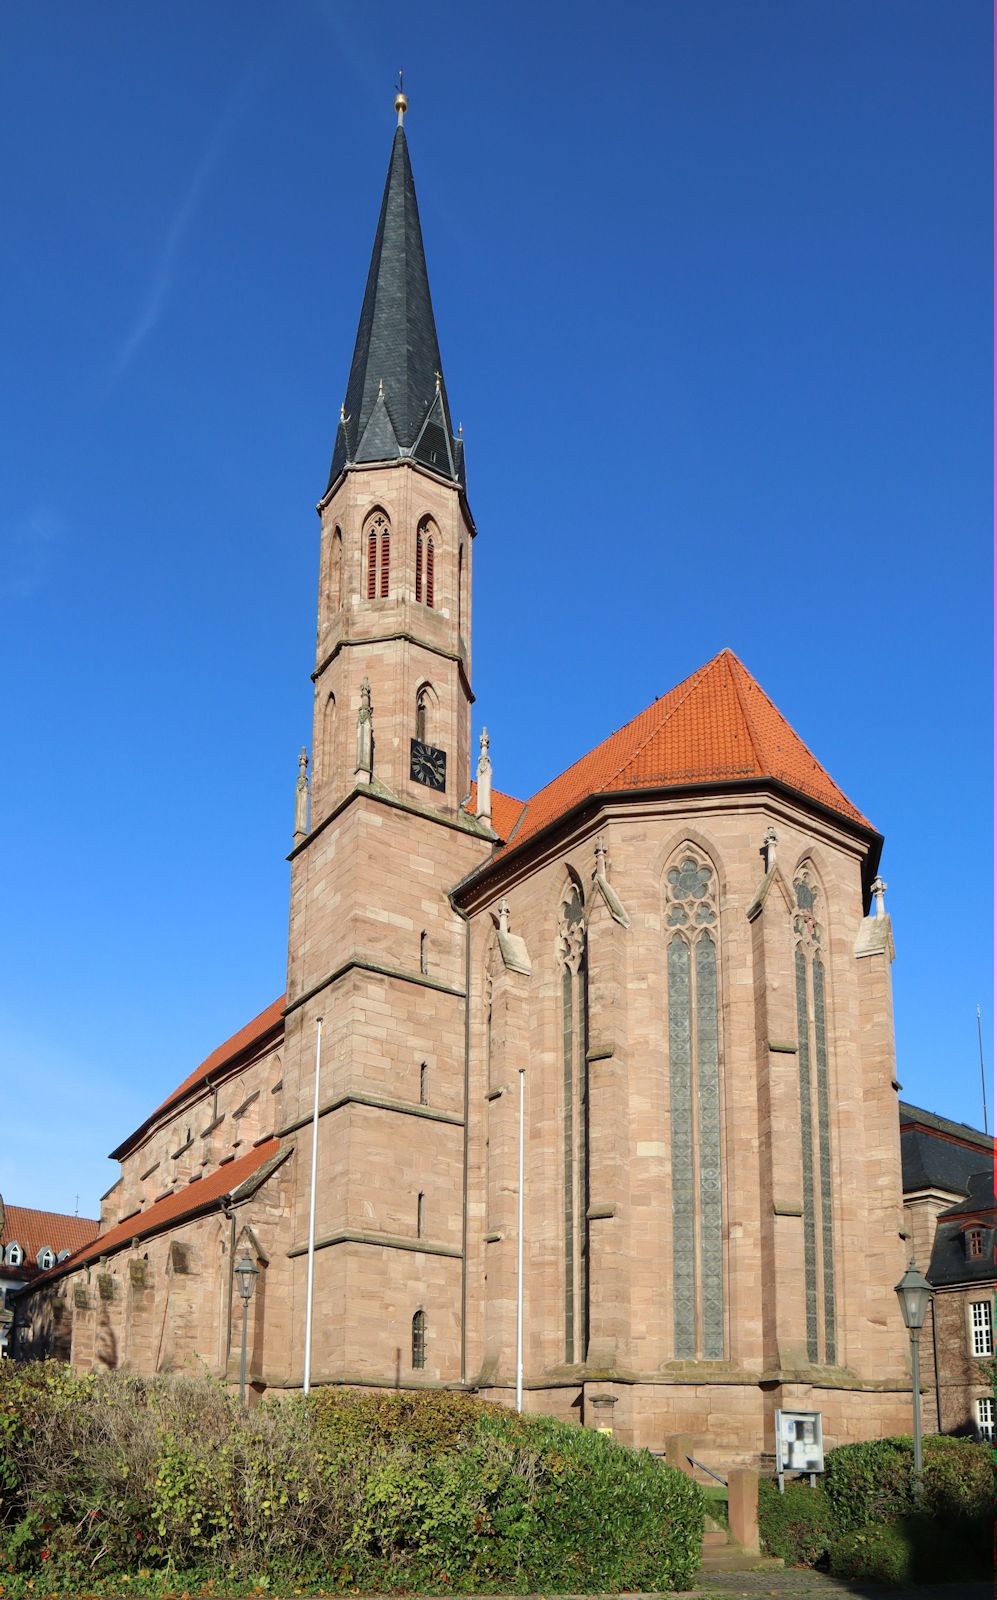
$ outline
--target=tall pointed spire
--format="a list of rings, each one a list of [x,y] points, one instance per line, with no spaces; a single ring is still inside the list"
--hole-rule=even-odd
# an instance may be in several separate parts
[[[400,91],[394,104],[398,117],[345,400],[337,432],[329,481],[330,486],[347,465],[410,457],[463,485],[463,441],[454,437],[444,383],[415,190],[404,125],[406,98]]]

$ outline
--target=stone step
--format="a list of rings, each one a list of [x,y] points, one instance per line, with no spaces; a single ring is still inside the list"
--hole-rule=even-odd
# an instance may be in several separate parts
[[[727,1546],[729,1537],[727,1530],[721,1528],[708,1526],[704,1529],[703,1540],[703,1547]]]
[[[723,1546],[711,1545],[707,1547],[704,1540],[704,1546],[700,1568],[704,1572],[746,1572],[776,1570],[783,1569],[785,1564],[782,1559],[751,1553],[732,1543]]]

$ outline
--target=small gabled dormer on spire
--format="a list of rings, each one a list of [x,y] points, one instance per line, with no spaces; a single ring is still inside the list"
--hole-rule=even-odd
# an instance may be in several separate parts
[[[409,103],[400,84],[394,103],[397,122],[345,400],[341,410],[329,480],[329,488],[347,466],[411,458],[451,481],[464,485],[463,445],[451,422],[427,274],[422,234],[404,124]]]

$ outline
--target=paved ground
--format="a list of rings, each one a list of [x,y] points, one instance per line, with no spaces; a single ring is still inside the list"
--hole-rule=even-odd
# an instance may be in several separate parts
[[[873,1600],[963,1600],[994,1600],[994,1584],[987,1582],[924,1586],[906,1590],[885,1589],[875,1584],[847,1582],[807,1568],[756,1572],[712,1572],[699,1574],[688,1600],[697,1595],[709,1597],[724,1596],[734,1600],[817,1600],[843,1600],[850,1596],[861,1596]]]

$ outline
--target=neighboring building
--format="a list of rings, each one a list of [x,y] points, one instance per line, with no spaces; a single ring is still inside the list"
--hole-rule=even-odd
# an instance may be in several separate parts
[[[104,1201],[101,1238],[45,1279],[22,1310],[21,1352],[49,1349],[58,1304],[75,1366],[126,1364],[146,1372],[199,1359],[231,1376],[240,1327],[231,1284],[234,1257],[249,1249],[262,1269],[250,1317],[250,1370],[257,1390],[302,1386],[314,1078],[321,1037],[312,1383],[466,1387],[511,1404],[517,1376],[518,1092],[525,1073],[524,1381],[527,1407],[613,1428],[625,1440],[658,1448],[669,1433],[688,1432],[709,1461],[755,1461],[770,1445],[777,1406],[821,1409],[828,1443],[902,1430],[911,1414],[907,1343],[892,1291],[904,1268],[890,967],[894,947],[877,872],[882,842],[729,649],[723,650],[524,803],[494,789],[486,735],[471,778],[472,517],[439,354],[401,104],[321,523],[311,786],[303,759],[296,792],[287,993],[205,1061],[117,1151],[122,1177]],[[627,463],[620,516],[654,501],[654,464]]]
[[[997,1286],[993,1136],[901,1102],[901,1139],[906,1226],[912,1255],[936,1290],[923,1336],[922,1381],[925,1387],[925,1427],[949,1434],[968,1433],[993,1441],[995,1437],[994,1334],[994,1293]]]
[[[15,1298],[25,1286],[93,1240],[101,1230],[99,1220],[10,1205],[0,1204],[0,1357],[6,1356]]]

